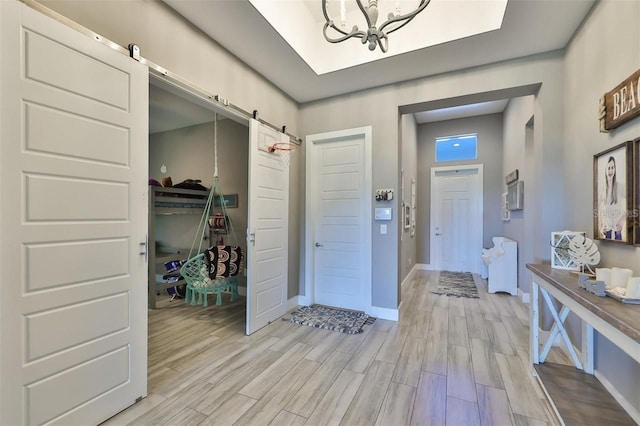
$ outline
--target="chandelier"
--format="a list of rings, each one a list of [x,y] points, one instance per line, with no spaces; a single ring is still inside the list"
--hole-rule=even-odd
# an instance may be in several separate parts
[[[429,4],[430,0],[419,0],[419,4],[416,9],[409,13],[403,14],[401,13],[399,0],[395,0],[395,11],[388,14],[386,21],[377,28],[377,22],[379,13],[378,6],[378,0],[368,0],[368,6],[364,6],[362,0],[349,0],[356,2],[360,10],[364,15],[368,29],[365,31],[359,29],[357,25],[353,26],[349,32],[346,28],[346,9],[345,0],[340,0],[340,21],[339,26],[335,24],[328,11],[328,4],[329,0],[322,0],[322,7],[326,22],[323,29],[324,36],[327,41],[333,43],[338,43],[354,37],[361,39],[362,44],[370,43],[368,47],[372,52],[378,45],[384,54],[387,52],[388,44],[388,35],[404,26],[408,23]],[[329,29],[333,30],[337,33],[335,38],[330,37],[328,33]]]

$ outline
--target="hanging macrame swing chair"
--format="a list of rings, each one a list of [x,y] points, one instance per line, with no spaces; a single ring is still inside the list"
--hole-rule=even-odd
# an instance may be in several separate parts
[[[216,305],[222,305],[222,293],[230,293],[230,300],[234,301],[238,295],[238,275],[242,268],[243,260],[243,253],[237,242],[235,231],[227,213],[225,200],[218,174],[217,155],[217,114],[215,114],[214,127],[214,170],[213,183],[191,247],[189,252],[188,259],[181,267],[180,272],[187,284],[186,289],[185,302],[194,305],[208,306],[208,294],[217,294]],[[223,230],[227,235],[231,235],[234,246],[221,244],[216,241],[213,246],[203,251],[202,246],[205,236],[207,225]],[[219,203],[222,215],[210,217],[212,203],[215,207],[215,197],[219,197]],[[199,246],[195,252],[196,244]]]

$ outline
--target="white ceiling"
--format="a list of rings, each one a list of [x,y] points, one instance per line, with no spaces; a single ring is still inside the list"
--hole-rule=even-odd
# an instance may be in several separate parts
[[[596,0],[509,0],[500,29],[393,56],[378,54],[381,59],[324,74],[318,75],[267,21],[248,0],[162,0],[210,36],[236,56],[256,70],[299,103],[303,103],[374,87],[495,62],[564,48]],[[309,8],[293,7],[298,3],[312,0],[262,0],[277,4],[281,20],[295,22],[299,19],[293,12]],[[427,14],[440,2],[448,2],[463,10],[466,1],[491,5],[495,0],[433,0],[421,14]],[[299,27],[296,38],[311,37],[307,32],[317,35],[322,33],[322,24],[317,27]],[[358,40],[350,40],[337,45],[327,43],[328,49],[348,46],[369,52]],[[410,30],[412,22],[389,36],[390,48],[399,42],[399,33]],[[419,26],[411,30],[426,33],[442,30],[442,26],[424,28]],[[340,49],[328,55],[343,55]],[[322,0],[313,0],[319,9]],[[379,0],[380,5],[391,0]]]
[[[166,91],[152,84],[149,93],[149,134],[157,133],[196,125],[214,121],[214,112],[197,105],[193,102]]]
[[[502,100],[478,103],[462,105],[454,107],[429,110],[420,112],[414,114],[417,123],[421,124],[440,121],[455,119],[497,113],[502,113],[508,104],[508,100]]]

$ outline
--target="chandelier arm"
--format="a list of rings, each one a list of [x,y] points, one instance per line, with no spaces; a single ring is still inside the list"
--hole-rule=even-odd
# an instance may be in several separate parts
[[[323,12],[325,19],[327,22],[331,22],[332,20],[329,16],[327,9],[327,0],[322,0],[322,4],[321,2]]]
[[[337,27],[333,21],[327,21],[324,26],[323,32],[324,31],[326,34],[326,28],[329,27],[330,27],[336,31],[344,35],[348,35],[351,34],[347,32],[343,30],[341,30],[338,26]],[[352,29],[351,33],[354,31]],[[327,38],[326,36],[325,34],[325,38]]]
[[[332,27],[333,29],[342,34],[346,35],[350,34],[343,30],[342,30],[335,25],[333,21],[330,17],[327,8],[327,0],[322,0],[322,7],[324,16],[326,21],[324,30],[325,34],[325,39],[329,40],[326,36],[326,29],[327,25]]]
[[[385,34],[383,37],[378,39],[377,42],[380,48],[383,53],[386,53],[388,48],[388,39]],[[384,43],[381,41],[384,40]]]
[[[326,40],[331,43],[338,43],[353,37],[364,39],[366,38],[366,33],[363,31],[358,31],[357,26],[354,26],[352,32],[348,33],[338,29],[332,21],[324,24],[323,33]],[[334,38],[330,38],[327,33],[327,28],[330,27],[344,35],[343,37]]]
[[[361,0],[356,0],[356,2],[359,8],[365,17],[367,23],[367,27],[371,29],[372,25],[369,15],[368,9],[364,7]]]
[[[401,24],[397,27],[386,32],[388,34],[389,34],[401,28],[407,24],[425,8],[429,4],[431,0],[422,0],[418,8],[414,11],[404,15],[395,16],[390,18],[381,25],[378,30],[382,31],[386,26],[399,21],[407,20]]]

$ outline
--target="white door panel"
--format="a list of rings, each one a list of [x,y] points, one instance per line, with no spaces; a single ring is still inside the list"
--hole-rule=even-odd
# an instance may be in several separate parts
[[[307,213],[309,217],[307,227],[308,249],[312,254],[308,268],[310,273],[308,279],[313,282],[308,291],[313,293],[310,302],[356,310],[369,310],[371,306],[371,244],[370,151],[371,136],[370,127],[315,135],[307,137]]]
[[[288,142],[288,137],[265,126],[254,120],[250,120],[249,203],[248,220],[247,263],[247,318],[246,333],[250,334],[270,323],[286,313],[287,304],[288,254],[288,213],[289,191],[289,169],[281,163],[278,153],[269,153],[267,149],[275,143]]]
[[[432,171],[432,189],[433,217],[432,242],[434,261],[434,269],[438,270],[472,272],[478,272],[478,260],[481,252],[482,224],[482,194],[481,171],[477,165],[457,168],[438,168]]]
[[[98,424],[146,395],[147,343],[146,261],[142,254],[147,229],[148,105],[148,70],[141,64],[17,2],[0,2],[1,57],[0,84],[0,187],[2,191],[0,226],[0,270],[3,278],[0,288],[0,396],[0,424]]]

